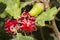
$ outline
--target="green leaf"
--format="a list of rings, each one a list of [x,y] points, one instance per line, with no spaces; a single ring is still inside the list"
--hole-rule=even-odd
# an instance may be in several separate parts
[[[2,2],[6,4],[7,6],[5,10],[6,11],[12,16],[16,19],[19,15],[20,17],[20,13],[19,2],[20,4],[19,0],[0,0],[0,2]]]
[[[18,33],[16,37],[11,40],[35,40],[30,36],[24,36],[20,33]]]
[[[20,17],[20,11],[21,13],[19,6],[19,0],[8,0],[7,2],[7,6],[6,11],[12,16],[13,16],[16,20],[19,15]]]
[[[49,21],[53,19],[54,19],[54,18],[58,11],[56,7],[54,7],[52,8],[47,10],[39,15],[36,19],[36,24],[40,25],[41,26],[45,26],[45,21]]]
[[[8,14],[5,10],[4,12],[0,14],[0,18],[5,18]]]
[[[20,2],[20,0],[0,0],[0,2],[2,2],[6,4],[7,6],[5,10],[12,16],[13,16],[16,20],[18,16],[19,17],[21,13],[21,9],[27,5],[33,3],[35,1],[30,0],[32,1],[29,0],[25,2]],[[29,3],[29,1],[30,1],[30,2]]]

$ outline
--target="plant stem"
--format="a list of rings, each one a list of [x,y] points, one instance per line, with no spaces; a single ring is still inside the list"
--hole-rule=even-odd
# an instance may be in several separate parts
[[[50,0],[43,0],[44,6],[45,6],[45,10],[46,10],[51,7],[49,6]]]
[[[58,40],[60,40],[60,34],[55,22],[55,20],[52,20],[52,28],[55,33],[56,37],[57,35]]]
[[[55,16],[55,20],[60,21],[60,18],[56,17]]]
[[[58,13],[60,10],[60,6],[58,9]]]

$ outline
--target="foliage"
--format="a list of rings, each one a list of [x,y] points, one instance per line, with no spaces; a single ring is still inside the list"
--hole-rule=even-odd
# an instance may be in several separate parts
[[[58,11],[56,7],[54,7],[52,8],[47,10],[39,15],[36,19],[36,24],[41,26],[45,26],[45,23],[43,22],[48,21],[50,21],[55,18],[55,14],[56,15]]]
[[[6,38],[5,40],[10,40],[11,39],[11,40],[34,40],[34,38],[32,36],[28,36],[26,35],[25,36],[20,33],[17,34],[16,37],[14,36],[14,37],[12,37],[13,39],[11,39],[11,36],[8,33],[6,33],[6,31],[4,30],[4,27],[5,25],[4,24],[5,24],[5,21],[7,18],[6,17],[10,17],[11,19],[18,19],[19,16],[21,15],[22,12],[22,8],[25,8],[27,5],[34,5],[34,3],[35,1],[34,0],[26,0],[24,2],[21,2],[20,0],[0,0],[0,29],[1,31],[0,31],[0,37],[2,37],[0,38],[1,40],[4,40],[4,37]],[[41,14],[40,14],[36,17],[36,20],[35,23],[37,26],[45,26],[45,21],[50,21],[53,20],[56,17],[56,14],[58,13],[58,11],[56,7],[52,7],[52,8],[46,10],[46,11],[41,12]],[[38,32],[36,32],[36,33],[40,32],[37,27]],[[39,36],[38,34],[35,34]],[[36,40],[38,40],[37,38]],[[44,29],[45,30],[45,29]],[[35,32],[34,32],[35,33]],[[39,33],[40,34],[40,33]],[[2,34],[2,35],[1,35]],[[4,34],[4,35],[3,35]],[[6,34],[6,35],[5,34]],[[5,35],[5,36],[4,36]],[[13,36],[13,35],[12,35]],[[45,35],[46,36],[46,35]],[[6,37],[5,36],[6,36]],[[1,38],[2,38],[2,39]]]
[[[16,35],[18,36],[11,40],[32,40],[34,39],[30,36],[25,35],[25,36],[20,33],[19,33]]]
[[[0,2],[1,2],[7,5],[4,11],[5,11],[10,15],[14,17],[16,20],[20,15],[21,13],[21,9],[27,5],[32,3],[34,1],[28,2],[21,2],[18,0],[0,0]],[[2,14],[1,17],[4,16],[3,18],[7,15]],[[6,13],[5,12],[5,14],[6,14]]]

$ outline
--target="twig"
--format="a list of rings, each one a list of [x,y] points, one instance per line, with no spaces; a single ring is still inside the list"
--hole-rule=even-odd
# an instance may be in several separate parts
[[[58,40],[60,40],[60,34],[55,22],[55,20],[52,20],[52,26],[51,26],[53,30],[54,31],[56,36],[57,36]]]
[[[58,9],[58,13],[60,10],[60,6]]]
[[[52,20],[52,25],[50,21],[49,23],[50,24],[46,26],[50,28],[54,31],[54,32],[56,36],[58,39],[59,40],[60,40],[60,33],[56,25],[55,20]]]
[[[56,17],[55,16],[55,20],[60,21],[60,18]]]
[[[51,8],[50,7],[49,5],[50,1],[50,0],[43,0],[44,6],[45,4],[45,9]]]
[[[57,0],[58,3],[60,3],[60,0]]]

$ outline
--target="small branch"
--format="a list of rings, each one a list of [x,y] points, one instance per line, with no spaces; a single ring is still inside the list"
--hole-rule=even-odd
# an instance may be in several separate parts
[[[60,0],[57,0],[58,3],[60,3]]]
[[[51,8],[50,7],[49,5],[50,1],[50,0],[43,0],[44,6],[45,4],[45,9]]]
[[[60,18],[56,17],[55,16],[55,20],[60,21]]]
[[[60,10],[60,6],[58,9],[58,13]]]
[[[59,40],[60,40],[60,33],[56,25],[55,20],[52,20],[52,24],[50,21],[48,26],[47,24],[46,26],[50,28],[54,31],[54,32],[56,36],[58,39]]]
[[[60,34],[55,22],[55,20],[52,20],[52,26],[51,26],[53,30],[54,31],[56,36],[57,36],[58,40],[60,40]]]

